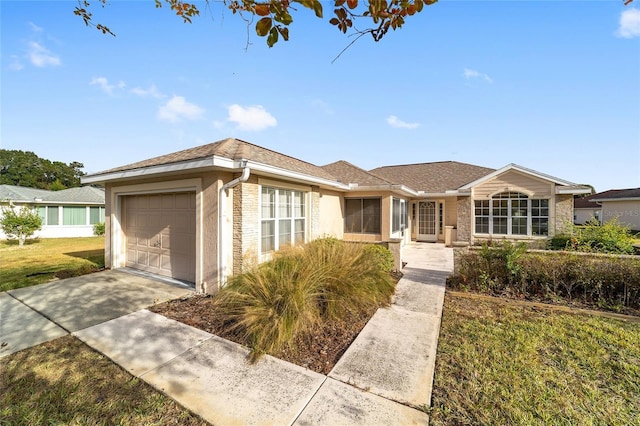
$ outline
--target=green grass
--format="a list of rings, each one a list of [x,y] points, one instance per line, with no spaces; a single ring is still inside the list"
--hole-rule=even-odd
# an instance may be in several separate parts
[[[0,425],[68,425],[206,425],[207,423],[142,381],[134,377],[72,336],[66,336],[0,359]]]
[[[67,238],[28,240],[23,247],[19,247],[17,241],[0,241],[0,292],[47,282],[57,277],[62,278],[84,274],[96,271],[104,266],[104,237],[89,237],[85,238]]]
[[[597,425],[640,425],[640,324],[586,315],[560,313],[552,310],[518,306],[498,301],[478,300],[447,294],[445,302],[436,363],[431,419],[433,425],[456,424]]]

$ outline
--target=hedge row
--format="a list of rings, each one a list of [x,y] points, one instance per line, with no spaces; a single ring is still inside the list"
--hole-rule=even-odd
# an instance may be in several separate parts
[[[456,273],[449,279],[448,284],[452,289],[494,294],[504,294],[519,297],[532,297],[555,300],[559,298],[578,301],[618,312],[622,307],[640,309],[640,258],[587,256],[564,252],[528,253],[523,247],[506,244],[498,248],[489,248],[485,247],[478,251],[458,252],[456,256]]]

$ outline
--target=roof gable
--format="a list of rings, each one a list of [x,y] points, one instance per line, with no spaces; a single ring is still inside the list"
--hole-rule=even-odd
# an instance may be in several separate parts
[[[511,163],[504,167],[479,178],[460,187],[460,189],[470,189],[473,187],[486,182],[500,175],[512,170],[544,180],[552,182],[558,185],[579,187],[577,184],[564,180],[530,169]]]
[[[490,173],[496,171],[494,169],[453,161],[437,162],[402,165],[385,166],[370,170],[374,174],[397,184],[403,184],[416,190],[428,193],[445,193],[446,191],[455,190],[466,184]]]
[[[340,160],[320,167],[338,179],[339,182],[346,184],[356,184],[359,186],[370,186],[393,185],[393,183],[376,175],[358,167],[344,160]]]

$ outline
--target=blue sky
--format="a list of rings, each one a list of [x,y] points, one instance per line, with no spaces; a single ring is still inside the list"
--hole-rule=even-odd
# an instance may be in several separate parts
[[[86,27],[73,13],[74,1],[4,1],[0,1],[1,27],[0,147],[32,151],[49,160],[82,162],[90,173],[229,137],[236,137],[320,165],[343,159],[367,169],[385,165],[452,160],[499,168],[511,162],[578,183],[590,183],[599,191],[640,186],[640,0],[624,6],[623,1],[442,1],[409,18],[402,30],[390,32],[379,44],[364,36],[332,64],[332,60],[351,40],[305,9],[293,17],[290,42],[281,42],[271,49],[251,31],[248,50],[246,25],[233,14],[217,9],[204,13],[190,25],[181,23],[168,9],[156,10],[152,1],[113,1],[104,9],[95,4],[94,19],[110,27],[116,38]]]

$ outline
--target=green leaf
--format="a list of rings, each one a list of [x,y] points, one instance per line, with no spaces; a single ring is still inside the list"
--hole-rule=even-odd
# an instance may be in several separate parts
[[[274,17],[276,21],[281,23],[285,25],[290,25],[293,20],[292,16],[286,10],[282,13],[276,14]]]
[[[259,36],[263,37],[267,35],[272,27],[272,19],[269,17],[264,17],[257,22],[256,27],[256,31]]]
[[[267,43],[270,48],[278,41],[278,32],[276,27],[274,27],[269,31],[269,35],[267,39]]]
[[[283,27],[277,26],[276,28],[285,41],[288,41],[289,39],[289,30],[287,27]]]

